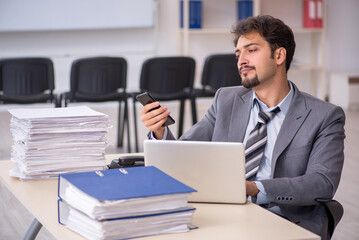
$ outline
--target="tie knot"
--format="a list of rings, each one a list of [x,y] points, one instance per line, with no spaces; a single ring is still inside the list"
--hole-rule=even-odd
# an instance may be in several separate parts
[[[280,111],[280,108],[278,107],[273,110],[269,112],[263,112],[261,111],[258,113],[259,121],[266,124],[271,120],[273,119],[276,114]]]

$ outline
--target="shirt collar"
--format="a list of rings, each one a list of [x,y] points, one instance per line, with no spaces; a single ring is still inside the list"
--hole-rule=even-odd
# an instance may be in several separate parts
[[[286,115],[289,109],[290,104],[293,98],[294,92],[292,84],[289,80],[288,82],[290,87],[290,90],[286,97],[276,106],[269,108],[268,108],[266,104],[265,104],[261,101],[259,99],[256,95],[254,91],[253,90],[252,101],[252,109],[257,106],[260,106],[260,107],[262,110],[263,111],[271,111],[278,107],[280,108],[281,114],[282,112],[285,116]],[[260,104],[258,105],[256,104],[257,101]]]

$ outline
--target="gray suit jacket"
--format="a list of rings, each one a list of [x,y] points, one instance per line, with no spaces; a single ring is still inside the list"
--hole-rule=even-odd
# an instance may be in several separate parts
[[[334,195],[339,183],[344,159],[344,141],[345,135],[344,131],[345,115],[341,108],[320,100],[302,92],[293,84],[294,96],[289,110],[278,135],[273,152],[271,170],[271,179],[261,181],[267,193],[270,203],[268,207],[278,205],[288,219],[322,236],[322,239],[326,239],[328,217],[324,207],[318,204],[316,199],[331,199]],[[229,87],[218,90],[211,106],[204,117],[180,138],[181,140],[236,142],[243,142],[250,114],[252,91],[243,87]],[[174,139],[173,135],[169,132],[167,139]]]

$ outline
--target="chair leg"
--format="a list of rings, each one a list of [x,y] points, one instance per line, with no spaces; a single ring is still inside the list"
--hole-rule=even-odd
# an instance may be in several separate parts
[[[126,98],[125,102],[124,117],[124,121],[126,125],[127,129],[127,139],[128,143],[127,144],[128,153],[131,153],[131,147],[130,130],[129,118],[128,109],[128,103]]]
[[[118,118],[118,126],[117,143],[117,147],[122,147],[123,145],[124,127],[125,122],[124,119],[124,115],[126,114],[122,113],[122,101],[119,101]]]
[[[135,142],[135,151],[138,152],[139,152],[138,137],[137,121],[137,117],[136,102],[135,98],[133,98],[133,110],[134,126]]]
[[[191,100],[192,115],[192,119],[193,125],[197,123],[197,113],[196,102],[196,98],[194,97],[192,97]]]
[[[59,97],[55,95],[54,98],[54,102],[55,108],[60,108],[62,104],[62,95],[59,96]]]
[[[23,240],[34,240],[36,237],[38,233],[41,229],[42,228],[42,224],[35,218],[26,232],[23,238]]]
[[[184,118],[185,103],[185,99],[181,99],[180,102],[180,108],[179,119],[178,134],[178,138],[180,138],[181,137],[183,132]]]
[[[58,107],[63,107],[63,95],[61,94],[58,99]]]

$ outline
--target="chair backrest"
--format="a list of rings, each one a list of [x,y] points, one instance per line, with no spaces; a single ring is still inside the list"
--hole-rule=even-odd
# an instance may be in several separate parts
[[[328,229],[329,237],[331,238],[333,235],[334,231],[336,227],[340,221],[344,213],[344,209],[342,205],[337,201],[333,199],[333,200],[326,201],[322,201],[321,204],[325,206],[327,210],[328,214],[329,221],[328,222]]]
[[[194,77],[195,71],[195,60],[190,57],[157,57],[148,59],[143,63],[142,68],[140,80],[140,87],[141,91],[147,91],[156,96],[168,96],[172,94],[179,94],[185,90],[191,91],[193,88]]]
[[[83,95],[89,95],[94,96],[114,93],[121,89],[125,91],[126,87],[127,69],[127,62],[124,58],[120,57],[92,57],[90,58],[84,58],[76,60],[72,63],[70,80],[71,84],[70,89],[70,95],[75,96],[76,92]]]
[[[221,87],[234,86],[241,85],[241,78],[238,71],[236,58],[235,54],[214,54],[216,55],[211,55],[206,58],[203,70],[202,76],[202,80],[201,82],[203,87],[208,87],[214,90],[216,90]]]
[[[19,96],[29,96],[43,93],[48,90],[51,94],[54,89],[54,74],[53,65],[52,61],[48,58],[12,58],[10,59],[6,59],[0,60],[0,90],[4,95]]]

